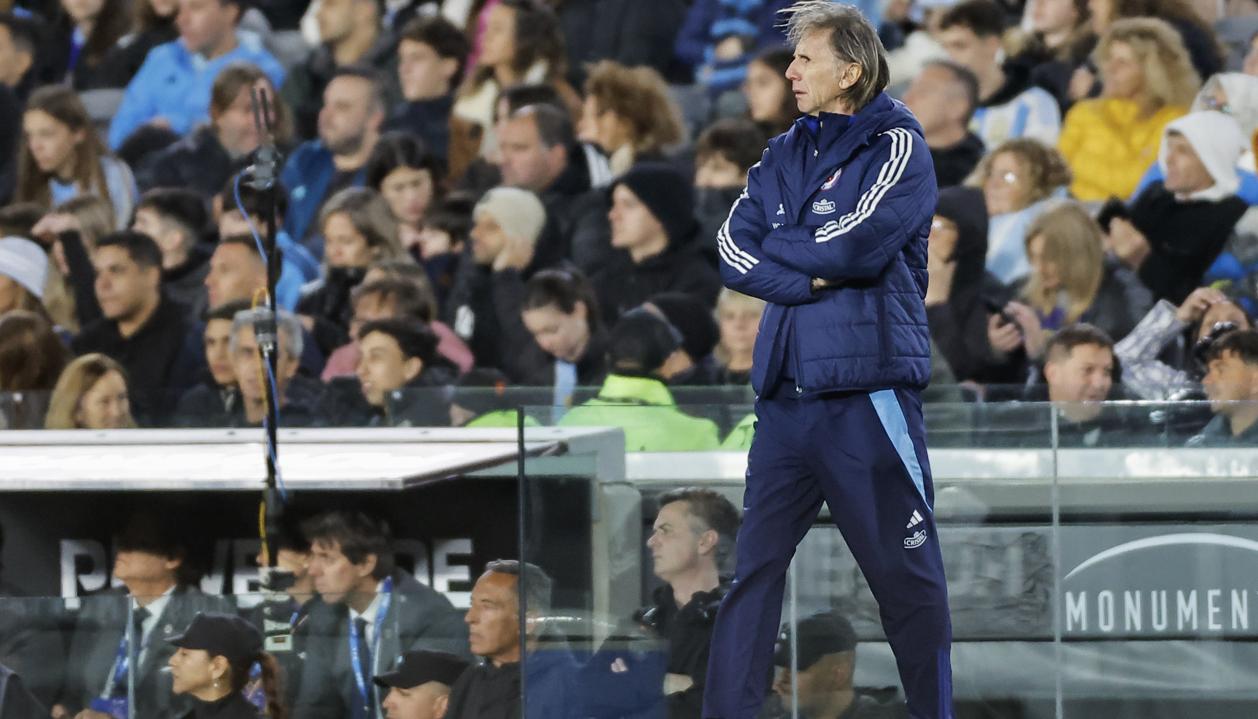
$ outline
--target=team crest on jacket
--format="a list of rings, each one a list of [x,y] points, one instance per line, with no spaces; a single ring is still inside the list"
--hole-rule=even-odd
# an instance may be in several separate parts
[[[829,190],[836,184],[840,177],[842,171],[842,167],[833,173],[823,184],[820,189],[822,191]]]
[[[833,213],[836,209],[836,206],[834,202],[826,199],[822,199],[812,203],[812,208],[813,212],[819,215],[824,215]]]

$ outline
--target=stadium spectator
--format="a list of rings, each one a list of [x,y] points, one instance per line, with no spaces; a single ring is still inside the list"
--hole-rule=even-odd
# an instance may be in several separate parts
[[[395,565],[391,533],[385,521],[358,512],[334,511],[311,518],[301,527],[312,547],[310,575],[323,602],[311,610],[311,621],[322,629],[307,639],[307,654],[293,715],[314,718],[355,716],[380,719],[383,694],[371,679],[388,668],[391,659],[409,650],[430,649],[467,656],[467,632],[451,602]],[[350,640],[357,642],[353,651],[346,649]]]
[[[241,400],[234,369],[233,358],[230,348],[233,321],[237,313],[248,310],[250,305],[248,300],[235,300],[215,306],[207,313],[202,336],[207,369],[201,381],[181,396],[175,415],[177,423],[183,426],[223,427],[230,425],[230,418],[236,415]]]
[[[418,259],[428,276],[440,308],[445,307],[470,241],[474,203],[467,194],[455,193],[444,198],[427,214],[421,231],[418,245],[412,249],[412,254],[418,254]]]
[[[418,650],[404,652],[391,670],[375,676],[373,680],[378,687],[387,691],[382,706],[389,719],[442,719],[447,711],[451,687],[462,673],[471,666],[466,659],[448,653]]]
[[[1097,41],[1097,36],[1092,30],[1088,0],[1035,0],[1031,5],[1029,15],[1030,29],[1014,52],[1012,62],[1030,68],[1031,81],[1051,94],[1063,110],[1071,106],[1070,83],[1076,70],[1085,64]]]
[[[533,193],[515,187],[499,187],[488,192],[476,206],[473,215],[475,224],[471,232],[471,253],[462,264],[446,308],[446,321],[471,349],[478,365],[502,369],[515,382],[523,381],[529,374],[528,366],[520,362],[533,342],[520,316],[526,282],[538,269],[534,256],[537,241],[545,224],[545,208]]]
[[[794,55],[790,50],[783,48],[772,48],[761,53],[747,65],[747,74],[741,88],[750,119],[757,124],[765,137],[774,137],[789,129],[799,114],[790,81],[784,76]]]
[[[1233,329],[1252,329],[1253,325],[1245,311],[1221,291],[1212,287],[1202,287],[1195,290],[1177,307],[1164,299],[1158,301],[1131,333],[1116,345],[1115,352],[1122,365],[1124,387],[1143,400],[1167,400],[1183,398],[1192,390],[1205,371],[1198,356],[1199,350],[1211,344],[1209,338]]]
[[[179,187],[194,190],[206,196],[213,196],[227,184],[234,173],[246,166],[247,160],[262,142],[253,111],[252,91],[265,91],[272,109],[271,119],[274,139],[279,148],[288,147],[292,134],[292,122],[287,105],[278,98],[275,88],[265,73],[256,66],[241,62],[225,66],[215,79],[210,91],[208,123],[197,126],[184,137],[165,148],[148,156],[136,169],[136,179],[142,190],[160,187]]]
[[[756,0],[752,2],[728,3],[717,0],[699,0],[689,7],[685,20],[677,32],[674,48],[675,60],[693,71],[693,81],[705,86],[713,97],[737,88],[746,76],[748,62],[763,50],[782,46],[787,42],[780,23],[779,12],[791,4],[788,0]],[[871,3],[856,3],[866,10],[872,9]]]
[[[68,361],[68,352],[46,318],[38,313],[25,310],[0,311],[0,428],[17,429],[37,429],[43,426],[52,390]]]
[[[1027,68],[1011,63],[1002,63],[1002,36],[1005,30],[1005,13],[994,0],[966,0],[945,11],[940,21],[939,40],[951,59],[973,72],[978,82],[978,105],[970,124],[971,130],[982,139],[985,146],[994,147],[1008,139],[1028,137],[1050,144],[1056,143],[1061,127],[1061,111],[1052,95],[1033,85]]]
[[[950,61],[936,60],[927,63],[914,79],[903,95],[903,100],[922,125],[925,139],[931,153],[938,186],[942,188],[961,184],[971,173],[985,152],[983,140],[969,130],[969,123],[978,103],[978,81],[968,68]]]
[[[35,91],[28,100],[23,119],[23,128],[26,138],[18,163],[18,179],[15,200],[34,202],[49,209],[79,194],[93,193],[111,200],[117,226],[122,227],[130,217],[138,193],[133,176],[126,164],[107,153],[96,132],[84,106],[74,91],[64,86],[48,86]]]
[[[85,326],[71,344],[76,354],[99,352],[109,356],[126,368],[136,415],[146,423],[166,415],[182,392],[192,385],[201,360],[191,319],[184,308],[161,293],[161,251],[151,237],[131,231],[122,231],[100,238],[92,260],[95,271],[95,294],[102,311],[102,318]]]
[[[600,188],[609,179],[600,157],[590,158],[591,149],[577,141],[570,118],[559,108],[546,104],[533,104],[515,110],[501,126],[499,133],[500,151],[498,164],[504,185],[525,189],[538,195],[546,210],[546,223],[538,240],[534,261],[537,267],[551,267],[568,258],[584,270],[596,267],[607,259],[609,231],[606,216],[606,200]]]
[[[717,364],[712,354],[720,338],[720,331],[710,304],[682,292],[663,292],[650,297],[641,307],[660,316],[676,329],[681,337],[681,346],[668,358],[661,372],[669,377],[668,384],[676,386],[706,386],[717,384]]]
[[[567,412],[560,422],[561,426],[609,426],[622,428],[625,432],[626,450],[632,452],[686,451],[715,449],[719,446],[718,428],[709,420],[688,416],[678,408],[666,384],[672,377],[663,373],[667,361],[682,345],[681,334],[664,319],[644,309],[637,309],[623,315],[609,335],[608,374],[596,397]]]
[[[322,0],[315,14],[321,44],[300,64],[290,70],[281,94],[293,110],[298,138],[309,139],[316,136],[318,116],[325,88],[340,67],[367,67],[375,71],[385,91],[385,108],[391,108],[397,101],[397,42],[382,26],[383,5],[373,0]]]
[[[321,272],[320,264],[305,246],[295,241],[283,228],[288,205],[287,197],[282,190],[274,194],[274,206],[276,229],[276,244],[280,252],[281,272],[275,290],[277,305],[290,311],[296,307],[304,285],[317,279]],[[252,235],[255,230],[262,236],[267,230],[268,196],[243,183],[237,190],[233,181],[229,179],[227,185],[216,199],[218,236],[222,238],[242,237],[252,242],[256,252],[257,242]]]
[[[283,225],[285,232],[294,240],[303,244],[320,260],[325,252],[318,219],[325,201],[343,189],[363,185],[365,181],[365,166],[377,141],[386,110],[384,93],[380,81],[370,69],[347,67],[338,69],[323,93],[324,103],[319,116],[319,137],[301,144],[289,157],[282,172],[281,181],[288,191],[289,202]]]
[[[1159,159],[1165,179],[1151,183],[1128,208],[1115,198],[1102,211],[1101,223],[1107,233],[1106,247],[1150,289],[1154,300],[1165,299],[1178,305],[1202,282],[1203,274],[1218,257],[1238,221],[1249,207],[1235,194],[1241,184],[1235,166],[1248,145],[1235,120],[1217,111],[1189,114],[1170,123],[1164,133]]]
[[[444,164],[449,158],[454,91],[462,82],[469,46],[465,35],[444,17],[417,17],[402,28],[397,48],[398,76],[402,101],[393,107],[386,126],[390,130],[413,132],[421,138],[427,151]]]
[[[1104,200],[1110,196],[1129,197],[1154,159],[1166,125],[1186,113],[1197,91],[1200,81],[1177,34],[1165,21],[1153,18],[1137,18],[1116,21],[1100,40],[1095,56],[1102,72],[1102,97],[1077,102],[1067,114],[1057,145],[1075,175],[1069,190],[1075,198],[1085,201]]]
[[[672,98],[662,76],[648,67],[626,67],[605,59],[591,68],[584,87],[585,95],[580,133],[582,139],[597,144],[608,156],[612,176],[621,176],[638,162],[665,160],[664,149],[683,140],[684,132],[680,109]]]
[[[293,314],[280,310],[276,314],[277,339],[275,347],[277,361],[274,389],[278,399],[281,424],[285,426],[308,426],[326,418],[316,417],[315,412],[323,393],[323,385],[316,380],[298,373],[303,347],[302,325]],[[269,314],[265,307],[239,311],[232,320],[229,344],[233,372],[240,394],[238,408],[228,419],[228,426],[262,426],[267,414],[266,384],[269,380],[261,360],[255,328]]]
[[[1221,71],[1224,64],[1223,54],[1214,31],[1209,24],[1198,12],[1192,3],[1185,0],[1089,0],[1092,28],[1098,36],[1104,35],[1116,22],[1130,18],[1155,18],[1165,21],[1176,31],[1189,54],[1191,64],[1200,78],[1207,78]]]
[[[982,189],[988,217],[986,268],[1002,283],[1010,284],[1025,276],[1030,271],[1025,248],[1028,227],[1052,204],[1053,197],[1062,194],[1063,188],[1071,182],[1071,171],[1061,154],[1051,147],[1030,139],[1009,140],[995,148],[981,160],[970,182]]]
[[[354,378],[340,378],[331,380],[319,414],[341,425],[364,426],[446,426],[449,421],[449,408],[443,390],[455,381],[455,372],[439,360],[436,336],[425,323],[413,318],[392,317],[364,323],[356,335],[360,352]]]
[[[398,240],[398,227],[386,201],[377,192],[364,188],[355,187],[342,190],[330,198],[321,211],[320,224],[326,250],[324,275],[320,280],[305,287],[297,311],[306,318],[304,321],[325,357],[349,340],[348,327],[352,313],[351,293],[362,281],[371,263],[382,260],[395,260],[405,256]]]
[[[49,274],[49,260],[43,249],[36,243],[20,237],[6,237],[0,240],[0,316],[14,310],[25,310],[47,316],[43,303],[43,297]]]
[[[211,224],[209,212],[205,198],[194,191],[178,188],[161,188],[146,192],[137,203],[131,230],[147,235],[156,242],[162,254],[162,290],[170,300],[182,306],[193,317],[200,317],[206,308],[207,302],[205,279],[209,273],[213,244],[206,239]]]
[[[218,307],[226,303],[239,301],[248,302],[260,301],[259,293],[266,289],[266,268],[253,237],[228,234],[220,239],[211,257],[209,271],[204,281],[207,291],[208,307]]]
[[[151,50],[160,45],[176,40],[179,36],[176,20],[180,9],[178,0],[135,0],[131,5],[131,30],[106,55],[96,72],[99,88],[124,88],[138,72]]]
[[[176,695],[186,695],[194,699],[189,716],[196,717],[212,713],[225,718],[250,719],[258,715],[258,707],[254,706],[245,689],[254,681],[253,666],[258,666],[258,688],[265,703],[265,715],[274,719],[286,719],[287,713],[280,690],[281,670],[275,656],[264,651],[262,634],[256,627],[236,614],[213,612],[198,612],[183,632],[166,639],[176,649],[168,661],[172,682],[172,692]]]
[[[69,646],[65,688],[51,716],[102,719],[111,711],[132,712],[137,719],[183,716],[192,709],[189,699],[173,695],[167,664],[176,649],[165,640],[187,627],[196,614],[203,611],[229,611],[224,599],[204,595],[195,587],[199,577],[191,555],[194,548],[176,514],[139,513],[130,517],[114,540],[113,577],[123,584],[81,600]],[[130,659],[124,665],[119,655]]]
[[[774,719],[799,715],[817,719],[874,719],[897,716],[894,709],[880,704],[874,697],[858,693],[854,688],[857,636],[849,621],[837,613],[823,612],[800,620],[797,627],[783,626],[772,661],[776,669],[773,685],[773,702],[767,716]]]
[[[283,67],[261,44],[257,35],[236,30],[244,9],[238,0],[179,0],[178,26],[180,38],[153,48],[137,73],[127,86],[123,101],[114,115],[109,130],[109,146],[116,150],[136,131],[146,125],[162,126],[182,136],[208,118],[213,82],[222,69],[233,62],[242,61],[255,65],[265,72],[275,87],[282,86],[285,73]],[[179,92],[169,92],[172,87],[180,88]]]
[[[129,21],[128,4],[123,0],[93,0],[89,2],[71,2],[62,0],[50,26],[45,49],[39,54],[48,60],[43,71],[49,84],[65,82],[78,91],[102,87],[101,67],[107,54],[128,31]]]
[[[49,429],[119,429],[132,428],[136,425],[131,413],[131,404],[125,368],[104,354],[93,353],[79,357],[66,366],[53,390],[44,426]]]
[[[40,37],[39,27],[33,19],[18,16],[10,12],[0,13],[0,84],[14,93],[10,101],[15,103],[29,95],[29,80],[34,77],[33,70],[40,55],[37,51]]]
[[[1215,416],[1199,435],[1190,440],[1191,446],[1253,446],[1258,440],[1258,333],[1251,329],[1227,332],[1211,345],[1206,357],[1207,372],[1202,382]]]
[[[1258,77],[1245,74],[1228,72],[1218,74],[1206,80],[1190,108],[1193,113],[1214,110],[1229,115],[1239,124],[1242,136],[1246,138],[1246,148],[1238,165],[1241,176],[1241,188],[1237,193],[1251,205],[1258,204],[1258,176],[1255,176],[1255,157],[1250,141],[1258,132]],[[1153,172],[1145,177],[1142,186],[1152,180],[1161,178],[1161,167],[1155,166]]]
[[[382,136],[370,155],[366,165],[366,186],[375,190],[385,199],[398,225],[399,241],[402,247],[413,255],[419,255],[416,250],[425,215],[440,195],[443,178],[438,161],[415,136],[405,132],[390,132]]]
[[[765,144],[764,136],[756,125],[747,120],[729,119],[717,121],[703,130],[695,145],[695,211],[700,227],[699,241],[704,253],[715,265],[719,255],[716,239],[720,228],[728,217],[730,208],[742,193],[749,169],[759,161]]]
[[[1101,446],[1114,443],[1115,435],[1126,423],[1120,409],[1112,408],[1107,413],[1104,401],[1111,398],[1111,391],[1115,389],[1115,360],[1112,341],[1106,332],[1083,322],[1060,329],[1048,342],[1045,352],[1043,375],[1047,395],[1030,397],[1052,402],[1060,417],[1058,428],[1058,442],[1063,446]]]
[[[717,384],[726,385],[749,385],[753,358],[752,354],[760,320],[766,305],[763,300],[745,295],[724,287],[716,302],[716,316],[721,337],[713,353],[718,365]]]
[[[607,335],[590,281],[577,271],[557,269],[540,271],[528,280],[521,308],[521,318],[544,356],[524,384],[554,387],[553,406],[565,408],[571,407],[573,391],[578,387],[595,386],[602,383],[606,372]]]
[[[49,267],[50,279],[45,285],[44,304],[53,322],[63,331],[73,333],[100,317],[100,309],[95,296],[90,253],[94,251],[97,240],[114,230],[113,208],[108,201],[94,194],[75,196],[60,204],[51,212],[44,215],[28,232],[49,250],[51,262]]]
[[[659,163],[641,163],[617,180],[611,189],[612,207],[609,215],[612,231],[611,245],[618,251],[592,278],[605,319],[611,325],[624,312],[639,305],[653,295],[668,291],[687,292],[712,307],[721,285],[715,268],[703,257],[695,237],[698,227],[693,215],[693,190],[686,178],[670,166]]]

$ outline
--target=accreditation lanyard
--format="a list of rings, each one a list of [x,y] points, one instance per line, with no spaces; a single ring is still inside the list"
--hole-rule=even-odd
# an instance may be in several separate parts
[[[133,608],[128,606],[126,625],[119,643],[111,674],[107,679],[100,696],[104,699],[111,697],[123,683],[127,681],[131,660],[131,635],[136,632],[133,623]],[[137,646],[143,641],[141,635],[134,638]]]
[[[362,664],[364,658],[360,656],[359,643],[359,637],[357,623],[351,619],[349,623],[349,646],[350,658],[355,681],[359,692],[364,702],[370,704],[372,693],[363,675]],[[381,601],[377,609],[376,616],[373,622],[374,646],[369,647],[371,666],[374,673],[381,643],[384,621],[391,603],[392,577],[388,577],[384,581],[381,590]]]

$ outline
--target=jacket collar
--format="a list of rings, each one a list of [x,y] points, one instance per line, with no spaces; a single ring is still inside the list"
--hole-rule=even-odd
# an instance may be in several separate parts
[[[654,378],[609,374],[598,394],[598,399],[610,401],[624,401],[633,403],[662,406],[675,406],[675,402],[666,385],[660,380]]]

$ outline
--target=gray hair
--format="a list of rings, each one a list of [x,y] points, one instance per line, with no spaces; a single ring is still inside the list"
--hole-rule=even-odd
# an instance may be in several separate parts
[[[857,64],[861,69],[861,76],[856,83],[841,94],[842,99],[857,112],[874,99],[888,84],[890,75],[885,50],[875,28],[855,7],[830,0],[802,0],[780,11],[787,19],[787,35],[791,45],[798,45],[804,35],[815,30],[830,30],[831,49],[839,60]]]
[[[284,310],[278,310],[276,320],[278,339],[281,351],[293,358],[300,358],[303,350],[303,329],[299,319],[293,314]],[[252,331],[257,321],[264,320],[270,312],[266,307],[254,307],[237,313],[233,316],[229,346],[233,354],[238,348],[239,344],[237,338],[239,331],[247,327]]]
[[[511,575],[517,577],[517,597],[521,585],[523,585],[525,608],[529,611],[544,613],[550,610],[553,581],[544,570],[535,564],[508,559],[500,559],[488,562],[485,568],[486,573],[495,573]]]

